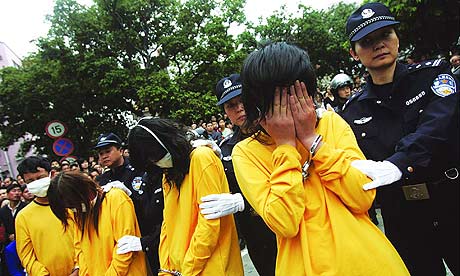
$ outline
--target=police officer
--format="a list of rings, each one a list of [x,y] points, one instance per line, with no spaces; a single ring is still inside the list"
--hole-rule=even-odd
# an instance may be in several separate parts
[[[454,274],[458,276],[459,244],[459,206],[458,202],[459,182],[459,109],[458,82],[450,72],[448,64],[441,60],[428,61],[418,64],[404,65],[397,62],[399,39],[394,29],[398,23],[387,7],[379,3],[367,3],[354,12],[347,20],[346,28],[351,44],[350,54],[356,61],[360,61],[367,69],[370,75],[361,92],[354,95],[344,107],[342,115],[351,126],[364,153],[369,160],[354,161],[352,165],[360,169],[374,181],[363,186],[364,189],[378,188],[378,196],[384,221],[385,233],[400,254],[412,275],[446,275],[443,259]]]
[[[331,86],[330,84],[332,94],[333,94],[335,102],[334,109],[337,112],[341,111],[343,107],[343,106],[347,101],[351,95],[352,90],[353,86],[353,82],[351,78],[346,74],[342,73],[335,75],[334,77],[331,81]]]
[[[215,218],[233,213],[234,212],[239,232],[243,237],[246,242],[248,252],[255,267],[259,274],[265,276],[275,275],[276,254],[277,250],[276,243],[276,237],[272,231],[268,228],[261,217],[254,211],[246,200],[242,198],[241,192],[234,173],[231,154],[234,146],[241,139],[240,126],[245,122],[246,118],[245,110],[241,100],[242,86],[239,74],[233,74],[220,80],[217,84],[216,89],[217,105],[222,107],[234,126],[234,133],[223,140],[219,145],[222,155],[222,160],[225,172],[229,185],[230,190],[233,194],[212,195],[203,199],[207,202],[211,198],[213,202],[208,205],[215,210],[223,210],[219,215],[213,214],[208,214],[202,207],[202,213],[206,213],[206,218]],[[238,213],[235,207],[233,211],[225,207],[238,205],[240,200],[244,200],[244,206],[239,210],[245,209]]]
[[[128,193],[133,201],[137,218],[141,232],[142,237],[126,236],[122,237],[118,242],[118,248],[117,253],[122,254],[133,251],[145,251],[152,272],[156,275],[159,268],[159,259],[158,254],[159,238],[161,229],[163,205],[163,197],[161,185],[161,171],[154,171],[148,174],[136,169],[130,164],[128,159],[123,156],[122,141],[118,136],[112,133],[100,135],[94,148],[97,150],[100,165],[110,168],[96,179],[102,187],[106,189],[113,187],[118,187],[116,183],[122,182],[125,187],[129,189]]]

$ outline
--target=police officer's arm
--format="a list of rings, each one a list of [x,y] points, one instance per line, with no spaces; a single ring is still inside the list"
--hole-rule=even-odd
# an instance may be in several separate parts
[[[404,178],[409,180],[414,177],[416,173],[425,172],[431,162],[433,154],[439,147],[445,144],[451,135],[458,130],[458,124],[459,120],[458,115],[459,98],[458,89],[459,85],[458,80],[456,85],[457,89],[451,94],[443,97],[434,95],[421,114],[415,131],[407,135],[400,140],[395,147],[396,151],[392,156],[386,159],[397,166],[403,174]],[[453,125],[456,129],[451,129]],[[433,91],[428,92],[433,94]]]

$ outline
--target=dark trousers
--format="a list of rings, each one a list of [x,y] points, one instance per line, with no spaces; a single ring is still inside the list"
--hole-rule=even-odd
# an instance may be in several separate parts
[[[385,227],[385,234],[393,244],[408,268],[412,276],[430,276],[447,275],[443,262],[443,258],[453,275],[459,275],[459,179],[451,180],[446,180],[441,183],[433,184],[428,184],[430,199],[413,201],[409,201],[404,198],[401,186],[383,187],[378,191],[378,195]]]
[[[276,237],[274,233],[270,230],[261,217],[256,214],[246,201],[246,206],[244,211],[235,214],[236,221],[239,227],[239,234],[241,234],[246,242],[249,255],[253,264],[260,276],[275,276],[276,257],[277,253]]]

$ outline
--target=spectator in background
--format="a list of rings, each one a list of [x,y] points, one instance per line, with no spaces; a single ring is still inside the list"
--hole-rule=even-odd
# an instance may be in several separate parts
[[[219,122],[219,128],[218,130],[221,134],[224,140],[226,138],[234,132],[230,129],[226,127],[226,123],[224,119],[220,119]]]
[[[212,122],[210,122],[206,124],[206,131],[208,138],[214,140],[218,145],[222,140],[223,138],[221,133],[220,133],[214,129],[214,126]]]
[[[64,160],[61,161],[61,171],[70,171],[70,162],[64,159]]]
[[[23,185],[25,186],[22,186],[22,196],[21,200],[25,203],[27,204],[31,202],[35,197],[29,190],[27,187],[27,185]]]
[[[451,56],[450,61],[452,74],[456,76],[459,81],[460,79],[460,53],[456,53]]]
[[[20,210],[22,210],[27,204],[21,201],[22,192],[20,184],[11,184],[6,188],[7,196],[8,201],[9,199],[9,204],[5,206],[0,209],[0,219],[5,226],[6,233],[9,242],[14,241],[15,239],[15,221],[16,217]]]
[[[3,187],[6,188],[11,184],[12,184],[13,180],[13,178],[9,176],[8,176],[4,178],[3,183]]]
[[[93,180],[97,182],[98,182],[97,179],[100,174],[99,175],[99,171],[95,168],[92,168],[89,174],[89,175],[91,178]]]

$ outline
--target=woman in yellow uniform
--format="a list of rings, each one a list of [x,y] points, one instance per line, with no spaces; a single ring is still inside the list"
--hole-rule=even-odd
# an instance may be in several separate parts
[[[164,202],[164,218],[161,232],[159,253],[160,257],[160,275],[184,275],[188,276],[203,275],[221,275],[242,276],[243,272],[239,245],[233,216],[227,216],[219,219],[207,220],[199,211],[200,197],[210,194],[230,192],[221,161],[210,148],[204,146],[193,149],[186,137],[186,132],[170,120],[154,118],[145,118],[140,120],[136,126],[130,130],[128,137],[128,145],[131,163],[135,168],[151,171],[154,166],[162,168],[164,172],[163,184]]]
[[[232,158],[238,182],[244,195],[255,210],[277,236],[278,248],[276,275],[354,275],[409,275],[406,267],[396,251],[384,235],[371,221],[367,213],[375,196],[375,190],[365,191],[361,187],[370,180],[357,169],[351,166],[353,160],[364,159],[351,129],[336,113],[326,111],[318,119],[312,99],[316,90],[315,74],[306,51],[286,43],[272,43],[249,55],[244,63],[241,76],[243,80],[243,100],[247,116],[243,129],[250,137],[237,144],[233,151]]]
[[[51,209],[68,231],[74,231],[74,235],[77,263],[79,267],[78,275],[91,276],[109,275],[118,276],[122,275],[137,276],[143,276],[147,275],[144,252],[135,252],[130,252],[120,255],[116,253],[117,241],[124,235],[140,236],[140,231],[131,199],[120,189],[112,189],[105,193],[93,180],[86,175],[79,172],[63,172],[52,179],[48,192],[48,197]]]

